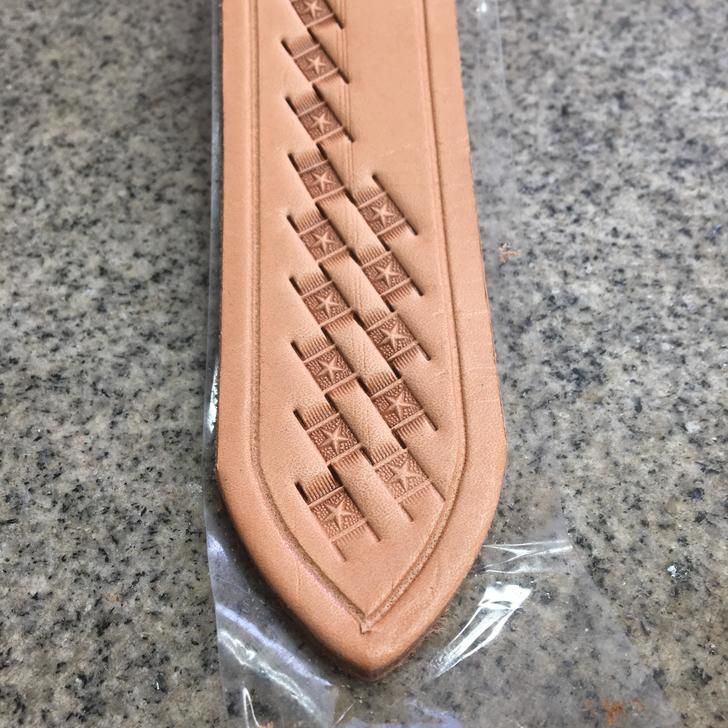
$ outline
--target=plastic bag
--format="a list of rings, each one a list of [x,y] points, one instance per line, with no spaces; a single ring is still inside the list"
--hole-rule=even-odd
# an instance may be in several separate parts
[[[214,3],[214,64],[213,177],[207,396],[204,436],[206,477],[205,498],[209,565],[217,619],[219,658],[227,715],[245,727],[342,726],[349,728],[411,726],[434,727],[643,726],[651,728],[676,725],[676,718],[572,550],[562,518],[557,483],[514,484],[507,477],[493,527],[474,567],[444,615],[406,661],[375,684],[353,679],[321,656],[310,638],[287,614],[251,564],[225,512],[214,477],[214,453],[219,295],[220,112],[219,15]],[[514,185],[509,173],[508,99],[504,87],[496,2],[459,2],[461,44],[474,65],[465,65],[463,75],[472,137],[480,142],[472,152],[490,290],[497,293],[498,256],[509,254],[503,233],[513,211]],[[497,315],[493,322],[496,343],[509,332],[499,332]]]

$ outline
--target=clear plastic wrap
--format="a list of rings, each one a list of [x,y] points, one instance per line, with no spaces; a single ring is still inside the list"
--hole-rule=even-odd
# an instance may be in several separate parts
[[[220,114],[219,15],[214,2],[214,70],[213,177],[207,396],[204,432],[205,464],[205,504],[209,566],[216,612],[220,666],[227,716],[245,727],[342,726],[357,728],[380,726],[486,726],[490,728],[554,726],[675,726],[676,718],[573,551],[561,515],[558,485],[547,481],[513,486],[507,476],[495,522],[474,566],[445,614],[405,662],[376,683],[352,679],[321,655],[303,630],[290,618],[261,579],[232,528],[219,495],[214,476],[219,288]],[[480,143],[472,150],[490,290],[498,288],[498,250],[513,209],[513,182],[509,174],[508,104],[504,86],[496,2],[467,0],[458,3],[464,45],[471,43],[463,73],[472,137]],[[496,316],[493,322],[496,344],[509,333],[500,331]]]

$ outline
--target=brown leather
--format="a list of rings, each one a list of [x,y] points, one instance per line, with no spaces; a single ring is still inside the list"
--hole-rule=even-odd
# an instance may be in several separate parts
[[[223,0],[223,109],[224,123],[223,258],[217,471],[224,498],[239,534],[268,582],[297,617],[343,662],[362,674],[376,675],[399,661],[441,613],[469,569],[493,518],[505,464],[505,442],[470,172],[454,8],[449,0]]]

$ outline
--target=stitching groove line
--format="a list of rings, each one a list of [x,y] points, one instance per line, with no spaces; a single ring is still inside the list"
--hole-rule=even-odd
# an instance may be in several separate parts
[[[429,556],[436,547],[449,520],[454,500],[448,492],[443,512],[425,546],[417,555],[416,560],[408,569],[407,573],[392,589],[385,601],[368,611],[359,608],[328,575],[326,571],[308,554],[276,506],[258,454],[260,439],[258,421],[251,415],[250,424],[252,431],[250,450],[253,465],[262,484],[267,507],[287,544],[298,551],[306,567],[318,581],[325,592],[360,622],[364,632],[386,615],[420,572]],[[250,128],[251,145],[254,150],[260,151],[260,76],[258,72],[256,49],[260,50],[260,37],[258,15],[258,0],[252,0],[252,23],[253,39],[249,77],[254,85],[254,113]],[[434,184],[441,195],[443,190],[439,153],[435,143],[437,135],[437,120],[431,110],[432,122],[429,132],[427,151],[435,160]],[[423,71],[427,76],[427,90],[430,101],[433,95],[433,84],[427,23],[419,19],[418,27],[425,37]],[[260,283],[261,269],[259,249],[261,233],[260,215],[252,216],[249,233],[256,246],[256,263],[254,269],[256,290]],[[253,377],[253,407],[260,415],[260,365],[258,360]],[[455,466],[454,483],[458,485],[468,456],[465,448],[458,446],[457,462]],[[260,323],[260,297],[258,293],[252,298],[253,322]],[[457,347],[449,358],[456,374],[463,364]],[[260,188],[258,183],[251,195],[253,209],[259,209]],[[254,172],[256,183],[261,179],[260,156],[258,153]],[[449,293],[452,283],[449,266],[443,281]],[[255,345],[260,352],[261,329],[258,325],[255,334]],[[446,243],[448,238],[447,220],[444,220],[442,233]],[[457,389],[461,400],[464,394],[461,381]],[[468,421],[466,416],[460,429],[467,431]],[[432,202],[443,204],[436,193]],[[424,15],[424,0],[419,15]],[[451,265],[447,255],[446,264]]]

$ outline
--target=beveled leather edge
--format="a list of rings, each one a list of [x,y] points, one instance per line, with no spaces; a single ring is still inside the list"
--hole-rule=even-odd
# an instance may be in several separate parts
[[[472,544],[482,542],[494,513],[505,465],[505,437],[500,404],[492,411],[490,433],[467,432],[468,453],[479,448],[475,441],[489,435],[497,472],[484,489],[472,457],[466,457],[465,471],[449,522],[426,565],[394,607],[368,631],[363,632],[360,617],[343,607],[337,593],[325,586],[314,570],[301,563],[274,522],[281,517],[270,510],[270,503],[251,509],[243,508],[238,498],[229,497],[236,485],[258,479],[252,456],[242,445],[252,402],[248,399],[228,396],[220,401],[217,453],[217,474],[226,503],[232,511],[241,537],[264,576],[302,622],[334,655],[360,675],[377,676],[401,660],[441,613],[443,601],[422,603],[420,598],[430,583],[451,598],[470,568],[477,553]],[[452,157],[439,160],[444,187],[449,188],[444,200],[445,220],[455,215],[472,221],[466,243],[480,250],[472,186],[461,178],[463,160]],[[225,175],[227,189],[223,193],[223,251],[233,236],[251,228],[250,214],[255,208],[251,190],[236,189],[243,176]],[[438,125],[440,147],[457,151],[467,133],[459,74],[448,79],[450,102],[438,106],[447,117],[447,123]],[[221,390],[227,375],[225,362],[232,358],[253,356],[245,347],[245,334],[238,328],[239,336],[221,341]],[[229,170],[253,163],[231,133],[226,141],[223,166]],[[492,343],[487,340],[487,316],[484,318],[482,341],[460,340],[461,347],[480,350],[471,356],[482,359],[484,366],[492,364]],[[223,267],[222,290],[233,282],[252,281],[251,271],[235,270],[229,264]],[[232,318],[240,326],[239,308],[223,295],[221,319]],[[451,20],[441,10],[429,8],[429,13],[446,24],[448,33],[456,32]],[[235,69],[229,61],[223,64],[223,76],[245,77],[245,67]],[[451,279],[468,279],[473,271],[460,269],[451,263]],[[243,294],[247,303],[242,310],[253,310],[252,285]],[[478,530],[472,527],[472,511],[483,513]],[[470,525],[464,533],[456,527],[461,519]],[[334,626],[339,620],[352,626],[344,631]],[[248,497],[262,498],[257,488],[251,488]],[[315,613],[302,608],[307,604],[318,604]],[[254,389],[250,381],[250,387],[237,387],[237,394]],[[452,62],[444,59],[444,78]],[[235,116],[245,118],[245,109],[238,108]],[[266,540],[255,535],[261,528],[266,532]],[[481,297],[485,278],[480,271]],[[292,584],[283,576],[296,574]],[[355,652],[358,658],[354,664],[348,656]],[[466,402],[466,410],[473,408],[474,402]],[[484,503],[480,497],[484,491],[488,495]],[[435,67],[437,59],[435,48],[432,60]],[[228,123],[223,113],[223,130]],[[466,245],[460,237],[457,245]],[[236,244],[246,244],[242,238]]]

